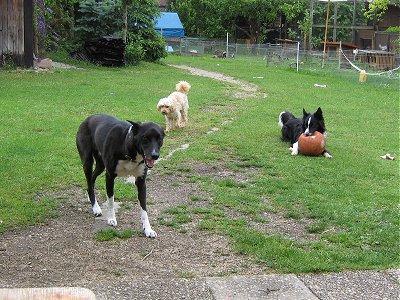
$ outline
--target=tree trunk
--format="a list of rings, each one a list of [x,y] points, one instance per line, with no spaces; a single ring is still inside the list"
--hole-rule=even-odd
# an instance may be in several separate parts
[[[123,12],[123,18],[124,26],[122,36],[123,40],[125,43],[126,45],[127,40],[128,22],[128,11],[127,13],[128,7],[127,3],[124,3]]]

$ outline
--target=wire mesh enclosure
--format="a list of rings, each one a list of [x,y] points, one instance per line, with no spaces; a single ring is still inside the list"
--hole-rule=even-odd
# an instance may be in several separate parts
[[[194,38],[185,38],[180,40],[167,42],[172,48],[173,52],[181,55],[200,56],[210,56],[220,59],[233,59],[237,58],[244,59],[257,60],[269,66],[291,68],[297,70],[301,70],[335,72],[343,71],[358,73],[362,70],[366,71],[367,75],[390,79],[399,79],[400,54],[396,53],[379,50],[363,50],[342,48],[341,44],[337,43],[336,47],[329,47],[325,54],[320,50],[301,50],[300,43],[284,44],[243,44],[233,43],[227,44],[226,41],[216,40],[209,40]]]

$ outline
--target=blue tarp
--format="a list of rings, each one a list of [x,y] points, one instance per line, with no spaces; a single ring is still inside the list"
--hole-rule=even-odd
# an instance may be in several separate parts
[[[155,21],[155,26],[157,31],[161,33],[163,37],[168,38],[177,38],[184,37],[185,34],[183,26],[181,22],[177,13],[169,12],[162,12],[160,16]]]

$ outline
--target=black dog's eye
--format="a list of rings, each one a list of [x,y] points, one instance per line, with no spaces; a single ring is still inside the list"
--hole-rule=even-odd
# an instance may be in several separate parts
[[[145,138],[144,136],[143,141],[145,143],[149,142],[149,140],[146,136]]]

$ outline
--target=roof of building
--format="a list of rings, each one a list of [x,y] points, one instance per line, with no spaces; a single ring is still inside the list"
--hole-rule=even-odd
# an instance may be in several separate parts
[[[155,20],[155,26],[157,31],[161,33],[164,37],[182,37],[185,35],[184,30],[184,28],[181,22],[177,13],[173,12],[162,12],[159,17]]]

